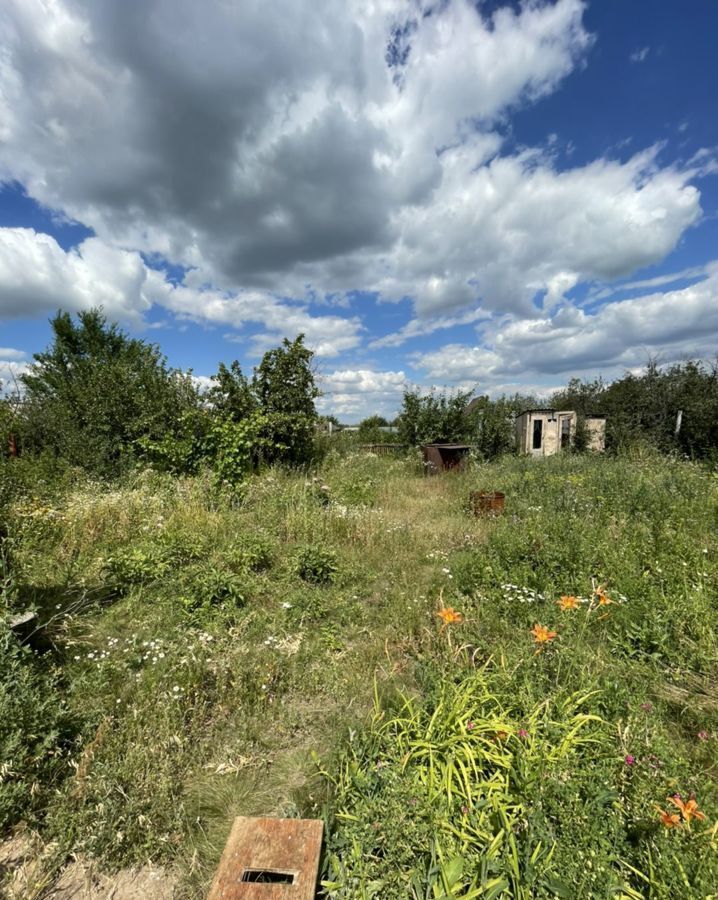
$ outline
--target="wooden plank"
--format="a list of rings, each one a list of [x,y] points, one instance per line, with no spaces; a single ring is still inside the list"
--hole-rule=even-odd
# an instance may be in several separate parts
[[[318,820],[237,817],[234,822],[207,900],[314,900],[323,832],[323,822]]]

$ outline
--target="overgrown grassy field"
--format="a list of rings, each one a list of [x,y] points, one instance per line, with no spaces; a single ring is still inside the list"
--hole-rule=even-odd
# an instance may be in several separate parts
[[[20,649],[4,625],[0,680],[0,828],[26,821],[56,846],[55,863],[72,851],[94,857],[107,869],[154,859],[179,871],[184,897],[203,897],[235,815],[322,816],[327,824],[322,876],[326,898],[550,897],[705,898],[718,896],[718,478],[704,467],[657,457],[513,459],[426,479],[418,461],[353,455],[328,459],[320,472],[306,476],[274,469],[253,478],[239,496],[221,493],[208,478],[177,480],[147,472],[120,486],[39,477],[16,461],[23,488],[13,502],[8,523],[13,560],[6,592],[16,608],[37,607],[42,628]],[[473,488],[505,491],[506,513],[494,519],[472,517],[467,498]]]

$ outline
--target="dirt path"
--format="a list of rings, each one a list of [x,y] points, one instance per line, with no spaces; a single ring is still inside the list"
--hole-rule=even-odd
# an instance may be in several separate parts
[[[135,869],[127,869],[110,876],[97,871],[89,862],[79,858],[65,866],[58,874],[48,877],[46,861],[52,852],[52,848],[42,846],[39,840],[31,834],[21,832],[0,844],[0,896],[5,900],[91,900],[173,900],[176,896],[176,879],[160,867],[148,865]]]

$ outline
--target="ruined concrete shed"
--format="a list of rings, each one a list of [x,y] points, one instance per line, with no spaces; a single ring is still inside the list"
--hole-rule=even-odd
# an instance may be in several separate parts
[[[578,419],[577,413],[572,410],[558,410],[551,408],[536,408],[525,410],[516,417],[515,423],[518,452],[538,456],[551,456],[570,448],[574,443]],[[606,420],[604,416],[592,415],[585,417],[585,426],[587,434],[587,449],[597,452],[603,452],[605,448]]]

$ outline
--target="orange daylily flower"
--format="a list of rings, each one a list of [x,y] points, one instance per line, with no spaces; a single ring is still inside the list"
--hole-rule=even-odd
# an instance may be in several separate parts
[[[674,828],[680,826],[680,817],[678,814],[670,813],[656,805],[655,807],[659,814],[663,825],[667,828]]]
[[[578,598],[572,595],[564,595],[556,602],[562,611],[578,608],[580,604]]]
[[[556,631],[551,631],[545,626],[536,623],[531,630],[534,637],[535,642],[540,645],[546,644],[558,636]]]
[[[605,586],[599,586],[593,590],[594,596],[597,598],[599,606],[603,606],[607,605],[614,604],[614,602],[608,595],[605,590]]]
[[[448,625],[459,624],[463,621],[463,614],[457,611],[452,607],[444,607],[437,612],[437,616],[441,619],[443,623],[442,628]]]
[[[695,799],[690,799],[684,803],[678,796],[667,798],[670,803],[678,808],[683,819],[689,826],[692,819],[705,820],[705,814],[701,812]]]

